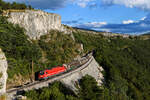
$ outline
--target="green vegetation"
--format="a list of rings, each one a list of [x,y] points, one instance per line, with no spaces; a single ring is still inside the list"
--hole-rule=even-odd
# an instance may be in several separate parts
[[[75,38],[78,43],[83,43],[84,45],[85,51],[94,50],[94,55],[99,64],[102,65],[105,70],[105,81],[106,81],[103,88],[104,88],[104,100],[150,100],[150,72],[150,48],[149,43],[150,45],[150,39],[144,40],[137,38],[129,39],[131,38],[114,37],[110,38],[101,36],[102,35],[96,35],[85,33],[74,33]]]
[[[82,100],[101,100],[103,97],[103,90],[98,86],[97,85],[97,84],[96,80],[92,77],[87,75],[83,77],[79,82],[79,86],[80,86],[78,95],[80,96],[78,97]]]
[[[57,31],[51,31],[49,35],[43,36],[42,35],[41,39],[36,41],[31,40],[30,41],[28,36],[24,34],[24,29],[19,27],[19,25],[14,25],[8,22],[6,18],[2,16],[0,16],[0,46],[6,55],[8,62],[8,82],[7,86],[12,85],[21,85],[22,83],[23,82],[32,78],[32,63],[33,61],[34,72],[57,66],[58,64],[62,64],[68,62],[73,58],[79,53],[77,49],[76,49],[78,45],[71,39],[69,35],[61,35],[63,34]],[[14,2],[12,3],[7,3],[1,0],[0,1],[0,11],[2,14],[2,10],[14,9],[18,10],[27,9],[32,9],[32,7],[31,6],[27,6],[24,4],[19,4]]]
[[[2,74],[4,73],[0,72],[0,78],[4,75]]]
[[[43,52],[43,54],[47,60],[48,64],[51,65],[55,66],[58,65],[65,63],[68,63],[69,62],[76,56],[80,53],[78,50],[78,49],[80,46],[80,45],[75,43],[71,37],[70,35],[65,35],[61,32],[53,30],[54,31],[52,31],[47,35],[41,37],[38,43],[41,48]]]
[[[64,85],[59,82],[56,82],[52,84],[51,83],[50,87],[45,88],[37,90],[32,90],[28,92],[25,94],[29,99],[34,100],[65,100],[71,96],[72,95],[74,95],[72,91],[68,89],[65,88]]]
[[[20,28],[18,25],[14,25],[10,23],[8,23],[4,17],[0,17],[0,47],[5,53],[8,61],[9,67],[8,72],[9,78],[11,78],[12,79],[15,74],[20,74],[25,76],[26,75],[31,72],[31,61],[37,62],[41,56],[41,52],[39,47],[36,43],[29,41],[27,36],[24,33],[24,29]]]
[[[84,77],[80,80],[79,85],[80,85],[79,90],[80,90],[79,93],[75,94],[74,93],[74,92],[67,88],[61,83],[60,82],[56,82],[52,84],[50,84],[50,86],[46,88],[44,88],[37,90],[32,90],[28,92],[25,93],[26,96],[31,100],[100,100],[101,96],[102,96],[100,87],[97,86],[97,83],[95,79],[87,75],[87,76]]]
[[[56,31],[51,31],[50,34],[43,36],[42,36],[40,40],[32,41],[34,40],[29,40],[28,36],[24,34],[24,29],[19,27],[18,25],[14,25],[8,22],[7,22],[5,17],[0,16],[0,46],[6,55],[8,62],[8,79],[9,77],[8,83],[16,83],[17,85],[18,80],[30,79],[32,72],[32,60],[34,63],[34,72],[35,72],[49,68],[54,67],[61,64],[69,62],[77,55],[79,54],[78,49],[77,49],[79,45],[75,43],[69,35],[64,35],[60,32]]]
[[[80,48],[80,42],[84,45],[85,52],[93,50],[95,51],[94,55],[99,64],[102,65],[105,70],[104,77],[105,75],[105,84],[100,89],[95,85],[96,83],[92,81],[83,78],[80,83],[80,87],[79,92],[80,95],[76,96],[75,94],[65,94],[65,91],[59,90],[59,83],[57,92],[61,92],[58,95],[67,100],[99,100],[97,99],[104,100],[150,100],[150,78],[149,80],[150,74],[150,52],[149,54],[150,48],[150,39],[143,40],[137,37],[135,38],[129,38],[115,37],[109,38],[101,35],[97,35],[86,33],[74,33],[75,38],[76,40],[76,44],[69,35],[64,35],[58,31],[52,31],[47,35],[43,36],[38,40],[34,41],[29,39],[24,33],[24,29],[19,27],[18,25],[14,25],[6,21],[5,17],[0,16],[0,47],[5,53],[7,57],[8,63],[8,85],[18,82],[19,78],[24,79],[29,79],[32,73],[32,60],[34,63],[34,72],[48,68],[56,66],[59,64],[70,62],[76,55],[80,54],[78,48]],[[42,89],[39,91],[50,91],[45,88],[44,90]],[[47,95],[56,95],[54,94],[48,93]],[[39,96],[34,95],[35,99]],[[41,100],[46,97],[42,96]],[[18,79],[15,81],[14,83],[14,79]],[[38,92],[39,94],[42,92]],[[88,85],[84,84],[90,84]]]
[[[26,6],[26,5],[22,3],[18,3],[14,2],[13,3],[5,2],[2,0],[0,0],[0,10],[4,10],[13,9],[31,9],[33,8],[29,5],[30,6]]]
[[[53,84],[48,88],[44,88],[39,90],[35,90],[25,93],[31,100],[91,100],[150,100],[150,52],[149,54],[150,48],[150,40],[147,36],[143,39],[138,37],[134,38],[130,37],[131,38],[113,37],[105,37],[101,35],[92,34],[88,33],[84,33],[78,32],[74,33],[75,38],[76,40],[76,44],[69,35],[64,35],[60,32],[56,31],[52,31],[47,35],[43,36],[38,40],[34,41],[29,39],[24,33],[24,29],[19,27],[18,25],[14,25],[8,22],[5,17],[0,16],[0,48],[5,52],[8,62],[8,85],[18,82],[19,78],[24,79],[29,79],[32,73],[32,62],[34,62],[34,72],[48,68],[56,66],[59,64],[67,63],[68,62],[77,55],[80,54],[78,48],[80,48],[80,43],[84,44],[85,53],[89,51],[94,50],[94,56],[100,65],[102,65],[105,70],[104,74],[105,78],[104,86],[98,87],[95,80],[89,76],[84,77],[80,80],[79,84],[80,86],[78,95],[75,94],[70,90],[64,87],[61,83],[57,82]],[[32,8],[22,4],[12,3],[12,4],[4,2],[0,0],[0,13],[2,13],[2,10],[13,9],[23,9]]]

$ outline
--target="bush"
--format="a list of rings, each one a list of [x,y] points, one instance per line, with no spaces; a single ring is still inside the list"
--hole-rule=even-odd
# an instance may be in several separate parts
[[[53,66],[61,65],[61,64],[70,62],[71,60],[79,54],[78,49],[78,44],[74,42],[72,38],[68,35],[64,35],[64,34],[58,31],[52,30],[54,31],[49,31],[51,32],[47,35],[41,37],[38,43],[42,50],[45,56],[45,59],[47,59],[49,63],[50,63],[52,67]]]
[[[36,90],[32,90],[25,93],[25,97],[26,96],[32,100],[100,100],[100,99],[102,95],[102,90],[97,85],[97,84],[96,80],[92,77],[87,75],[88,76],[83,77],[79,83],[80,87],[80,89],[77,95],[76,94],[75,95],[73,91],[68,88],[66,88],[63,84],[59,82],[55,82],[51,84],[50,85],[49,87]]]
[[[4,75],[2,74],[4,73],[0,72],[0,78]]]
[[[8,77],[9,79],[13,79],[14,75],[16,74],[16,75],[20,74],[24,76],[31,74],[31,62],[34,61],[35,63],[38,62],[42,55],[41,54],[40,47],[35,43],[28,40],[28,35],[27,37],[24,33],[24,29],[19,27],[18,25],[14,25],[10,23],[8,23],[5,17],[0,16],[0,48],[5,52],[8,62]]]
[[[69,98],[71,97],[69,96],[73,97],[71,96],[75,94],[70,94],[74,92],[70,92],[69,94],[69,92],[65,94],[63,92],[64,88],[66,90],[68,90],[64,92],[70,91],[72,90],[67,89],[64,85],[59,82],[56,82],[52,84],[51,83],[50,87],[46,88],[44,88],[37,90],[33,90],[25,93],[26,96],[32,100],[66,100],[66,95],[68,99]]]

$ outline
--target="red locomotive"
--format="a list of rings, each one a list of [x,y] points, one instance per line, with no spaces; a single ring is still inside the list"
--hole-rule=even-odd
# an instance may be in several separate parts
[[[47,69],[43,71],[40,71],[38,77],[39,80],[46,79],[50,78],[49,77],[57,75],[66,71],[68,69],[64,66],[58,66],[56,67],[51,69]]]

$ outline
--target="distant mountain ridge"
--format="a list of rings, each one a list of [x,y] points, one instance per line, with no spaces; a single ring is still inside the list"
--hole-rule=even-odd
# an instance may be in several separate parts
[[[150,35],[150,32],[146,33],[141,35]]]

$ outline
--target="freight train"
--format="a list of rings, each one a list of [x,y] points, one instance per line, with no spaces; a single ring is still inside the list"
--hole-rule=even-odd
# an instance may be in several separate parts
[[[91,55],[93,54],[91,53],[88,54],[80,59],[81,60],[75,60],[72,62],[66,65],[64,63],[62,66],[58,66],[54,68],[50,69],[47,69],[39,72],[38,76],[38,80],[48,79],[49,78],[60,74],[73,69],[79,66],[80,65],[84,64],[89,60]]]

